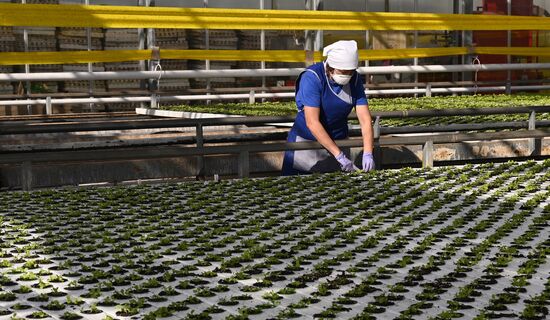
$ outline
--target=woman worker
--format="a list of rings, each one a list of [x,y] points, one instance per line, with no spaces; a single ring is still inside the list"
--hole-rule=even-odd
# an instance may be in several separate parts
[[[327,57],[326,61],[314,64],[301,73],[296,82],[296,103],[298,111],[294,124],[288,135],[288,142],[317,141],[325,148],[316,150],[290,150],[285,152],[282,175],[293,175],[342,170],[348,172],[359,170],[349,158],[348,150],[343,150],[336,145],[335,140],[346,139],[348,135],[348,116],[354,107],[360,123],[363,143],[362,170],[367,171],[374,170],[374,162],[372,154],[373,146],[373,134],[372,121],[362,80],[356,70],[358,66],[358,50],[356,41],[339,41],[324,48],[323,55]]]

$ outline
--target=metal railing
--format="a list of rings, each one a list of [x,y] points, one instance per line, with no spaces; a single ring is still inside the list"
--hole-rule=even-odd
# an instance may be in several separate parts
[[[92,148],[89,144],[74,144],[70,150],[61,151],[57,150],[34,148],[32,152],[16,151],[5,147],[1,152],[0,163],[7,164],[22,163],[22,179],[25,189],[32,188],[32,164],[48,162],[94,161],[144,159],[155,159],[188,156],[199,156],[199,173],[204,171],[204,155],[237,154],[239,158],[238,175],[243,178],[250,175],[249,154],[263,152],[278,152],[289,150],[322,149],[318,142],[297,142],[293,143],[281,142],[267,142],[233,145],[211,146],[204,145],[208,140],[204,135],[203,128],[209,126],[232,125],[242,125],[255,126],[270,123],[284,123],[294,120],[291,116],[284,117],[254,117],[191,119],[127,120],[108,122],[100,121],[52,123],[39,124],[35,123],[11,124],[0,124],[0,135],[76,132],[114,130],[191,127],[195,127],[194,147],[168,145],[159,145],[158,141],[137,146],[130,144],[119,144],[111,148]],[[550,126],[550,121],[536,121],[536,114],[550,112],[550,106],[542,107],[497,108],[479,109],[421,110],[391,112],[374,112],[375,155],[379,160],[381,156],[381,147],[395,145],[422,145],[423,150],[422,165],[426,167],[433,167],[433,151],[434,145],[445,143],[457,143],[478,140],[495,140],[528,138],[530,152],[532,156],[541,155],[541,139],[550,136],[550,129],[538,129],[537,125]],[[408,130],[380,126],[380,119],[384,118],[466,116],[473,116],[497,114],[523,114],[529,114],[529,121],[512,124],[507,124],[514,128],[524,128],[529,130],[498,132],[455,133],[433,135],[393,136],[382,136],[397,131],[402,134],[418,132],[418,127],[408,127]],[[361,137],[336,141],[340,147],[362,147]],[[433,130],[458,130],[457,123],[447,128],[443,126],[429,126],[424,128]],[[469,124],[479,129],[492,129],[497,123]],[[166,144],[175,142],[164,139],[161,144]],[[471,130],[466,124],[462,129]]]
[[[0,101],[0,106],[46,105],[47,110],[51,110],[46,114],[51,114],[52,106],[60,104],[85,104],[92,103],[97,104],[120,103],[150,103],[152,108],[157,108],[160,103],[166,102],[187,101],[224,100],[248,100],[249,103],[255,103],[257,99],[275,99],[279,98],[291,99],[295,97],[295,92],[263,93],[258,93],[253,90],[248,93],[242,94],[215,94],[193,95],[162,95],[118,97],[77,98],[55,98],[47,97],[43,99],[8,100]],[[521,86],[465,87],[443,88],[432,88],[428,85],[426,88],[365,90],[365,93],[370,96],[375,95],[402,95],[423,94],[430,96],[435,93],[444,94],[494,92],[505,92],[506,90],[517,91],[529,91],[550,90],[550,85],[539,85],[537,86]]]
[[[127,80],[168,79],[227,77],[281,77],[296,76],[305,69],[302,68],[287,68],[283,69],[249,69],[227,70],[195,70],[161,71],[105,72],[72,72],[38,73],[27,74],[23,73],[10,73],[0,74],[0,82],[27,81],[104,80]],[[249,100],[252,104],[258,99],[283,98],[294,98],[294,92],[264,92],[258,93],[252,90],[247,93],[216,94],[164,95],[154,92],[146,96],[93,97],[83,98],[57,98],[47,97],[43,99],[18,99],[0,100],[0,106],[45,105],[47,110],[52,110],[52,105],[61,104],[96,104],[119,103],[149,103],[154,109],[161,102],[208,100]],[[498,71],[505,70],[550,69],[550,63],[531,63],[529,64],[442,65],[408,66],[363,67],[358,68],[358,73],[370,75],[398,73],[428,73]],[[487,86],[479,87],[475,81],[471,86],[440,88],[433,88],[431,84],[427,83],[424,88],[388,89],[366,89],[366,95],[386,95],[423,94],[429,96],[433,94],[445,94],[489,92],[531,91],[546,90],[550,89],[550,85]]]
[[[280,152],[288,150],[322,149],[321,145],[316,142],[297,142],[291,143],[249,144],[238,146],[215,146],[179,147],[175,146],[157,147],[150,149],[124,149],[110,150],[106,149],[89,151],[83,150],[56,152],[26,153],[3,154],[0,163],[22,163],[22,172],[23,190],[32,190],[32,163],[90,161],[108,161],[142,159],[149,159],[172,158],[186,156],[197,156],[201,158],[207,155],[235,154],[239,156],[238,176],[242,178],[250,176],[250,154],[264,152]],[[486,133],[447,134],[428,137],[424,136],[404,137],[381,137],[377,139],[376,147],[396,145],[423,145],[423,157],[422,161],[423,167],[433,167],[433,149],[435,144],[452,143],[480,140],[497,140],[526,138],[539,140],[550,135],[550,130],[531,130],[525,131]],[[362,147],[362,139],[337,140],[337,145],[341,147]]]
[[[286,123],[294,121],[294,116],[261,116],[249,117],[243,116],[241,117],[186,119],[145,119],[129,120],[97,121],[75,122],[65,121],[58,123],[53,122],[25,124],[5,122],[0,124],[0,135],[73,132],[140,129],[163,128],[196,127],[235,125],[259,126],[268,123]],[[530,114],[530,121],[536,121],[536,113],[550,113],[550,106],[531,106],[527,107],[472,108],[450,109],[409,110],[395,111],[372,111],[370,115],[377,120],[374,125],[379,126],[380,119],[385,118],[451,117],[456,116],[506,115],[511,114]],[[446,126],[421,126],[433,131],[444,129]],[[386,133],[394,133],[392,128],[387,127],[382,129]],[[352,113],[348,119],[357,120],[356,115]],[[414,133],[417,127],[406,127],[404,128],[416,128],[408,133]],[[487,129],[491,129],[490,124],[483,124]],[[197,129],[196,135],[200,136],[202,131]],[[474,130],[468,128],[464,130]]]

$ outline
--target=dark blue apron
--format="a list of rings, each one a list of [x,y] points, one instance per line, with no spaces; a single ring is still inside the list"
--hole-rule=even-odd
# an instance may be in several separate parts
[[[309,67],[301,73],[296,81],[296,93],[298,92],[300,80],[304,72],[311,72],[315,73],[320,82],[322,87],[320,113],[320,122],[333,140],[344,139],[348,137],[348,116],[357,102],[357,97],[353,97],[350,84],[357,81],[358,74],[355,72],[351,80],[347,85],[343,86],[340,92],[336,93],[331,86],[327,77],[323,63],[318,63]],[[338,163],[326,149],[319,149],[317,150],[300,150],[294,151],[290,150],[286,151],[284,157],[282,175],[288,175],[308,174],[315,172],[327,172],[338,171],[340,168]],[[316,141],[315,137],[307,127],[303,110],[303,106],[298,106],[298,112],[294,124],[289,133],[287,142]]]

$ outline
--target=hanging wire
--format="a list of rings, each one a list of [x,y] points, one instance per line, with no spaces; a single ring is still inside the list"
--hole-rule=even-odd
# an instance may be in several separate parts
[[[478,87],[478,78],[479,66],[481,66],[480,58],[477,56],[476,55],[472,61],[472,65],[476,65],[478,66],[475,71],[474,78],[474,95],[477,95]]]
[[[158,108],[160,104],[160,97],[159,93],[160,85],[160,81],[162,77],[163,71],[160,61],[161,61],[160,56],[160,48],[156,47],[153,47],[151,63],[154,65],[153,70],[155,72],[159,71],[158,78],[152,82],[154,91],[151,95],[151,108]]]
[[[154,71],[160,71],[159,75],[156,81],[157,83],[157,87],[156,85],[157,92],[160,88],[160,81],[162,77],[163,71],[162,67],[160,63],[160,61],[157,61],[153,70]]]

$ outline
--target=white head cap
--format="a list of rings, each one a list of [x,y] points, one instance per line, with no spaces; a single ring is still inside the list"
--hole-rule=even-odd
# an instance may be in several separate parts
[[[327,57],[327,62],[332,68],[344,70],[353,70],[357,69],[358,65],[358,53],[357,42],[353,40],[348,41],[342,40],[334,43],[324,48],[323,52],[323,56]]]

